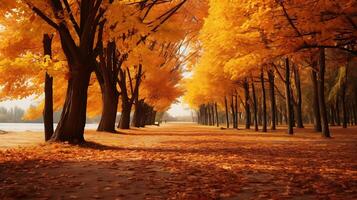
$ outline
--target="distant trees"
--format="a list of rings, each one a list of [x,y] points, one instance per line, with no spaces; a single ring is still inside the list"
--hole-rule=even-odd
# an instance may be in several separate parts
[[[271,129],[275,129],[276,124],[285,121],[289,134],[293,134],[293,127],[303,128],[305,123],[314,122],[316,131],[320,131],[324,137],[330,137],[329,125],[343,118],[346,123],[353,121],[346,118],[353,119],[356,108],[355,103],[349,103],[355,107],[350,107],[351,115],[344,111],[348,103],[344,103],[346,84],[351,78],[356,82],[356,77],[351,77],[340,72],[338,81],[334,80],[332,73],[347,68],[353,75],[357,69],[350,64],[356,63],[357,41],[353,35],[357,32],[357,19],[355,15],[357,11],[357,3],[351,0],[335,1],[243,1],[210,1],[209,14],[200,33],[201,45],[203,49],[200,58],[194,67],[194,74],[187,84],[188,91],[185,98],[188,103],[199,111],[201,106],[211,102],[218,102],[222,114],[231,112],[232,118],[226,117],[226,123],[229,127],[231,121],[235,129],[236,117],[246,121],[246,128],[249,128],[249,119],[254,119],[255,129],[258,130],[258,125],[262,125],[262,130],[266,131],[267,120],[272,124]],[[250,105],[254,112],[249,115],[247,101],[242,98],[239,106],[233,106],[230,112],[225,105],[232,99],[243,96],[248,99],[247,93],[251,93]],[[357,92],[350,82],[350,98]],[[266,105],[266,92],[268,92],[271,101],[270,105]],[[269,90],[266,91],[265,82],[269,83]],[[252,87],[247,89],[246,79]],[[307,93],[311,96],[304,96],[303,92]],[[271,111],[268,116],[267,109]]]
[[[0,122],[3,123],[14,123],[23,122],[23,117],[25,112],[26,111],[18,107],[14,107],[9,109],[7,109],[4,107],[0,107]]]

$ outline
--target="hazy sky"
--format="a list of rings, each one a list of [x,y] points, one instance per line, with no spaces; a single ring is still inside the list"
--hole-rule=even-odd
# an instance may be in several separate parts
[[[184,104],[180,99],[180,102],[176,103],[171,105],[170,109],[167,111],[170,115],[174,117],[181,116],[191,116],[191,111],[192,111],[187,104]]]

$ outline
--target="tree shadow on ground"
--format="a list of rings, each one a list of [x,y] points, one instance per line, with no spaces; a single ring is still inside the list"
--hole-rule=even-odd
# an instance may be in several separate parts
[[[326,198],[332,194],[339,198],[347,194],[340,184],[316,174],[307,177],[305,173],[287,170],[283,173],[277,170],[268,169],[243,168],[237,169],[222,167],[205,162],[187,162],[171,160],[159,161],[145,159],[131,160],[96,161],[94,157],[91,161],[68,161],[30,160],[18,162],[6,163],[1,164],[0,199],[35,199],[40,198],[59,199],[113,199],[117,198],[128,199],[167,199],[171,198],[178,199],[224,199],[289,198],[293,197],[308,198]],[[345,187],[354,186],[345,182]],[[320,184],[320,188],[315,188],[314,184]]]

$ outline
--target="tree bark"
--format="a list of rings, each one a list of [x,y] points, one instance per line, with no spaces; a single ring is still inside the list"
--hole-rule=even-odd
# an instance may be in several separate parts
[[[211,107],[212,119],[212,125],[213,127],[216,123],[216,117],[215,108],[215,104],[213,103],[211,103]]]
[[[236,91],[235,100],[235,118],[236,116],[235,123],[236,123],[235,127],[238,129],[239,120],[238,105],[238,94]]]
[[[266,106],[266,99],[265,86],[264,75],[263,66],[261,69],[260,79],[261,77],[262,94],[262,132],[267,132],[267,123]]]
[[[286,58],[285,63],[285,85],[286,103],[286,112],[288,130],[288,134],[293,134],[292,114],[293,110],[291,103],[291,99],[290,82],[290,69],[289,58]]]
[[[258,112],[257,105],[257,100],[255,91],[254,82],[252,79],[251,87],[252,87],[253,103],[254,117],[254,121],[255,131],[258,131],[259,130],[258,126],[258,122],[257,113]]]
[[[325,70],[325,50],[324,48],[320,48],[320,54],[319,73],[318,91],[319,99],[320,111],[321,117],[322,133],[324,137],[330,137],[329,125],[328,124],[327,113],[326,108],[324,88]]]
[[[132,126],[139,128],[141,125],[140,123],[143,113],[144,115],[143,110],[143,105],[144,101],[142,100],[137,100],[139,99],[135,100],[135,104],[134,106],[135,108],[133,116],[132,123],[131,121]]]
[[[45,75],[45,84],[44,88],[45,96],[45,103],[43,113],[44,125],[45,137],[45,141],[46,141],[50,140],[54,132],[53,121],[53,77],[51,76],[46,72]],[[48,34],[44,34],[43,38],[43,42],[44,54],[50,56],[51,59],[52,57],[52,40],[53,36],[51,36]]]
[[[234,100],[234,96],[232,93],[231,98],[231,105],[232,119],[233,128],[236,128],[236,124],[235,119],[236,121],[235,112]]]
[[[215,110],[216,122],[216,126],[219,127],[219,122],[218,109],[217,103],[215,101],[214,106]]]
[[[129,129],[130,127],[130,116],[131,112],[132,104],[126,102],[122,102],[122,107],[120,119],[118,126],[118,128],[123,129]]]
[[[122,111],[119,123],[118,124],[118,128],[123,129],[129,129],[130,127],[130,117],[132,106],[134,102],[134,100],[137,100],[139,96],[139,87],[141,82],[142,72],[142,66],[140,63],[138,69],[135,79],[135,87],[134,84],[133,84],[129,69],[126,70],[128,71],[122,70],[120,67],[119,72],[119,77],[118,83],[121,90],[121,93]],[[127,77],[128,75],[131,96],[129,99],[129,97],[127,89]]]
[[[119,93],[116,87],[119,68],[121,67],[122,61],[121,59],[118,59],[119,55],[117,55],[115,42],[109,42],[106,49],[105,48],[106,52],[102,52],[100,56],[99,71],[96,71],[97,78],[100,85],[101,90],[102,94],[102,113],[100,122],[97,131],[102,131],[115,133],[116,132],[115,128],[115,124],[117,112],[119,96]]]
[[[109,86],[104,86],[102,94],[102,103],[103,101],[102,110],[102,114],[100,122],[98,126],[97,131],[102,131],[116,133],[115,126],[118,104],[119,93],[115,90],[107,87]]]
[[[294,76],[296,91],[297,98],[296,107],[296,112],[297,128],[304,128],[302,116],[302,99],[300,77],[299,70],[297,66],[295,64],[293,67],[294,72]]]
[[[271,130],[276,130],[276,118],[277,114],[275,94],[275,83],[274,72],[271,68],[269,71],[268,69],[268,75],[270,91],[270,95],[271,113]]]
[[[77,72],[71,71],[70,74],[71,74],[68,80],[68,85],[65,103],[64,104],[60,120],[52,137],[50,141],[67,141],[71,143],[84,143],[84,138],[83,134],[86,121],[87,95],[87,91],[89,86],[89,82],[91,73],[87,68],[82,67],[78,69],[84,69],[83,71]]]
[[[244,90],[245,96],[245,127],[246,129],[250,129],[251,120],[250,115],[251,115],[250,112],[250,102],[249,87],[249,83],[247,78],[246,78],[243,83]]]
[[[42,18],[45,22],[56,30],[60,38],[61,46],[68,63],[69,73],[68,83],[66,97],[60,120],[54,133],[51,138],[51,141],[67,141],[73,143],[80,143],[85,141],[83,136],[86,119],[87,93],[91,72],[93,71],[96,55],[96,50],[98,45],[94,44],[96,38],[100,40],[99,29],[100,24],[104,24],[104,11],[101,5],[102,2],[94,3],[91,1],[81,1],[79,6],[80,10],[80,15],[79,24],[75,22],[75,19],[71,20],[72,23],[67,23],[63,18],[63,16],[72,15],[70,9],[65,9],[61,1],[57,0],[52,0],[51,3],[50,9],[48,10],[55,19],[54,21],[50,18],[46,16],[45,12],[35,6],[31,6],[32,11]]]
[[[225,99],[225,106],[226,120],[226,126],[228,130],[229,127],[229,114],[228,105],[227,98],[226,95],[224,101]]]
[[[321,122],[320,110],[319,101],[318,87],[317,74],[316,72],[317,68],[317,62],[313,60],[311,74],[312,87],[313,91],[312,95],[313,101],[313,105],[312,105],[314,116],[314,127],[316,131],[320,132],[322,131]],[[337,111],[339,114],[338,110]]]

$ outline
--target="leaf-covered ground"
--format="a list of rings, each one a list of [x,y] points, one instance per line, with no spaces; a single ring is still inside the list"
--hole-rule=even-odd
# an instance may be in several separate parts
[[[309,128],[298,130],[295,136],[287,136],[283,130],[266,133],[259,133],[243,130],[221,130],[217,128],[202,127],[191,124],[172,124],[161,127],[151,127],[126,131],[119,134],[98,133],[90,130],[86,134],[88,144],[81,146],[74,146],[67,144],[41,144],[42,134],[34,133],[12,133],[0,135],[0,199],[143,199],[344,199],[357,199],[357,128],[342,129],[338,128],[332,129],[333,139],[323,139]],[[17,144],[24,147],[15,147]]]

